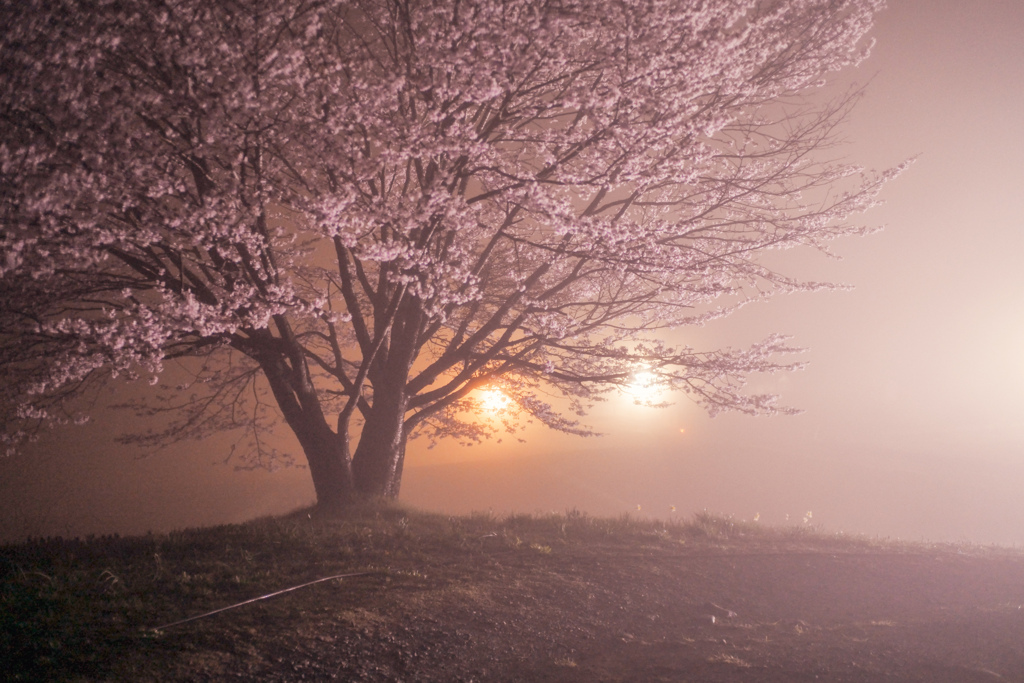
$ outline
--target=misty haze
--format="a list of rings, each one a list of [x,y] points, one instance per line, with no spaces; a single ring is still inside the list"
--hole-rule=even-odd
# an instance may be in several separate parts
[[[709,680],[1024,680],[1024,268],[1024,126],[1024,7],[1015,2],[816,0],[678,2],[374,0],[179,0],[106,5],[0,0],[0,495],[3,637],[17,680],[196,680],[239,676],[267,680]]]

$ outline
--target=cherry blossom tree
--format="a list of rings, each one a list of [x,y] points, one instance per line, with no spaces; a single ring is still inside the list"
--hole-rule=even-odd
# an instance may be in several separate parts
[[[0,18],[0,365],[4,387],[3,437],[10,448],[46,424],[80,419],[72,400],[109,378],[148,379],[166,390],[150,414],[174,409],[180,417],[140,440],[199,436],[212,430],[247,427],[257,453],[275,415],[281,415],[302,445],[320,505],[339,505],[358,495],[397,496],[409,437],[479,439],[492,428],[472,415],[482,388],[500,390],[514,414],[566,432],[589,433],[577,417],[604,392],[627,386],[638,371],[714,411],[778,412],[774,397],[744,393],[748,375],[796,368],[784,337],[772,337],[748,349],[698,350],[663,342],[665,331],[704,323],[745,303],[783,292],[828,287],[796,280],[763,265],[764,251],[802,247],[825,250],[830,239],[865,232],[847,219],[868,207],[891,172],[866,173],[826,154],[856,96],[818,97],[827,76],[866,57],[865,39],[880,0],[2,0]]]

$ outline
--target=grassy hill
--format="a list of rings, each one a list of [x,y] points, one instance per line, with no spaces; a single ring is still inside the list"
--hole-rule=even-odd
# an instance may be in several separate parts
[[[1024,681],[1024,552],[1008,549],[881,542],[798,529],[772,529],[701,514],[686,524],[591,518],[584,515],[448,517],[389,506],[369,506],[334,519],[303,512],[241,524],[133,538],[48,539],[0,548],[0,657],[8,680],[261,681],[802,681]],[[325,581],[181,623],[176,622],[339,573],[358,575]]]

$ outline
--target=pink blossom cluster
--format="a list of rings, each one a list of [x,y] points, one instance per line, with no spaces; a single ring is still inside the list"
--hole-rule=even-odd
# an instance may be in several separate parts
[[[863,60],[878,0],[366,0],[4,0],[0,10],[0,244],[0,372],[10,389],[6,439],[14,438],[28,421],[62,416],[58,406],[96,378],[117,373],[157,378],[169,357],[242,357],[205,376],[225,387],[263,377],[283,416],[297,433],[315,417],[344,438],[355,415],[372,427],[397,410],[400,442],[413,432],[477,439],[489,429],[464,415],[474,389],[498,382],[520,411],[562,431],[589,432],[544,397],[553,387],[577,414],[606,389],[624,386],[639,366],[712,410],[780,411],[772,397],[743,393],[747,375],[798,367],[782,358],[794,350],[779,336],[744,350],[701,351],[660,342],[664,331],[705,323],[750,300],[823,285],[797,281],[762,265],[763,251],[799,247],[822,249],[834,238],[865,232],[846,220],[874,204],[879,187],[896,172],[870,173],[824,156],[856,93],[829,99],[813,94],[830,74]],[[243,401],[239,392],[215,394],[226,401]],[[188,403],[212,411],[210,401]]]

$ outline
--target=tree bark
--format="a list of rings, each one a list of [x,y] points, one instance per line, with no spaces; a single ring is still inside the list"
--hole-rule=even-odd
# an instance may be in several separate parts
[[[295,372],[281,359],[266,355],[260,362],[284,417],[298,439],[306,457],[316,493],[318,506],[325,509],[338,509],[353,501],[355,490],[345,434],[336,434],[327,423],[315,391],[309,381],[290,381],[290,376]]]
[[[373,410],[368,414],[352,462],[352,472],[356,491],[364,495],[396,498],[399,491],[406,439],[404,421],[407,404],[403,380],[400,387],[375,385]]]
[[[390,330],[390,342],[375,359],[373,366],[368,375],[373,388],[372,408],[364,415],[365,419],[359,443],[352,460],[352,470],[355,489],[361,494],[394,498],[398,496],[403,468],[407,433],[405,426],[405,417],[408,407],[407,385],[413,362],[417,354],[416,341],[424,317],[415,298],[403,295]]]
[[[349,462],[342,439],[329,428],[325,421],[321,419],[318,425],[315,420],[304,421],[301,425],[290,424],[302,447],[308,463],[317,498],[317,503],[320,508],[330,510],[339,509],[352,502],[354,495],[353,480]]]

